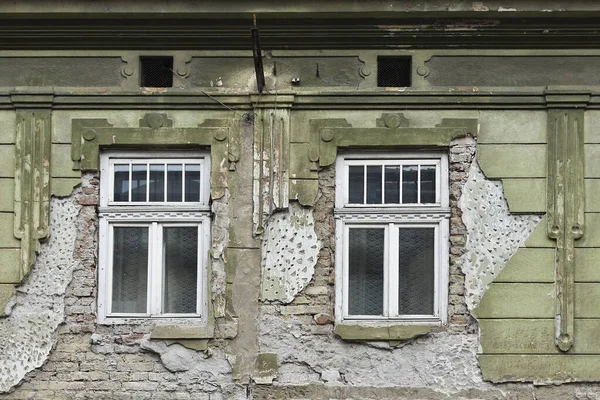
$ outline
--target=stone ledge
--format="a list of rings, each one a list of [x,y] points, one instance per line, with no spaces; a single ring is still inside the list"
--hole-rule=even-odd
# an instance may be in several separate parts
[[[168,339],[174,340],[175,339],[209,339],[214,338],[214,327],[210,326],[196,326],[188,325],[167,324],[163,325],[158,325],[152,330],[150,338],[155,340]]]
[[[334,329],[334,333],[345,340],[374,341],[395,341],[406,340],[429,333],[437,328],[438,324],[392,324],[394,325],[372,324],[368,325],[355,323],[337,323]]]

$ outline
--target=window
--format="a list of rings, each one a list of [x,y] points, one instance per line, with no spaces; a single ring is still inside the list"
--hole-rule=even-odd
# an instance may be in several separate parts
[[[210,220],[208,200],[210,163],[208,154],[187,152],[161,153],[151,158],[145,153],[105,152],[101,157],[100,240],[99,285],[99,322],[117,321],[126,318],[204,318],[206,307],[206,267],[209,244]]]
[[[336,270],[336,321],[395,321],[444,323],[446,319],[448,261],[448,220],[450,216],[447,181],[447,158],[445,154],[386,154],[377,156],[353,154],[339,156],[337,162],[336,208],[335,212],[337,241]]]

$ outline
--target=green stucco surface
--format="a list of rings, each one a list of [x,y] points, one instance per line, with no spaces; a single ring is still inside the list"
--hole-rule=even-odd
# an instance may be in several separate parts
[[[528,144],[524,145],[508,144],[483,144],[478,147],[478,161],[485,175],[490,179],[505,178],[542,178],[546,177],[546,146],[542,144]]]
[[[481,346],[486,349],[486,354],[562,354],[556,346],[553,338],[554,328],[554,319],[486,319],[480,321],[480,329],[487,331],[486,335],[482,337]],[[574,344],[570,354],[595,354],[600,344],[600,337],[592,332],[600,330],[600,319],[576,319],[575,324],[575,333]]]
[[[544,215],[534,231],[525,242],[525,247],[532,248],[555,248],[555,242],[547,237],[547,219],[545,215]]]
[[[539,282],[554,283],[554,271],[555,249],[551,248],[520,248],[497,277],[494,282],[516,283],[525,282]]]
[[[595,213],[599,209],[600,187],[595,180],[600,174],[600,153],[594,121],[599,118],[596,111],[584,112],[567,110],[548,111],[548,124],[544,129],[544,135],[540,136],[538,131],[522,133],[528,144],[515,146],[512,139],[491,136],[481,131],[482,144],[478,148],[478,158],[484,172],[490,178],[500,178],[512,213],[548,213],[492,284],[474,313],[479,321],[481,344],[480,364],[484,378],[495,381],[532,380],[538,382],[573,380],[594,380],[600,377],[593,366],[600,349],[597,332],[600,327],[600,292],[597,264],[600,257],[600,214]],[[570,342],[556,342],[557,328],[570,334]],[[571,226],[580,223],[572,221],[585,221],[580,226],[584,237],[571,236]],[[568,232],[567,236],[552,236],[548,230],[555,225],[560,232]],[[557,314],[561,314],[560,325],[555,320]],[[577,165],[585,165],[581,172],[577,171]],[[569,140],[562,142],[562,135],[568,135]],[[568,104],[569,98],[565,97],[560,100]],[[554,220],[548,225],[548,215]],[[547,136],[551,145],[545,146]],[[581,139],[572,139],[577,133]],[[573,169],[562,169],[566,165]]]
[[[8,248],[12,247],[14,248],[20,246],[20,242],[12,233],[14,230],[14,213],[0,213],[0,230],[3,234],[0,237],[0,248]]]
[[[519,380],[532,381],[542,384],[560,381],[596,381],[600,379],[600,370],[596,367],[600,361],[600,355],[567,355],[563,354],[549,355],[486,355],[479,356],[480,366],[485,378],[494,382],[502,382]]]
[[[21,251],[19,247],[15,248],[0,248],[0,282],[7,283],[19,283],[21,279],[20,270],[20,257]],[[6,234],[1,236],[7,236]]]
[[[546,211],[546,179],[512,179],[502,179],[504,194],[508,203],[511,213],[533,213],[531,212],[542,213]]]
[[[575,242],[575,247],[600,247],[600,213],[585,213],[586,227],[586,232],[584,236],[580,239]]]
[[[14,177],[15,169],[15,145],[0,145],[0,177]]]
[[[0,196],[0,212],[10,212],[14,211],[14,190],[15,184],[14,179],[10,178],[0,178],[0,188],[2,188],[2,196]]]

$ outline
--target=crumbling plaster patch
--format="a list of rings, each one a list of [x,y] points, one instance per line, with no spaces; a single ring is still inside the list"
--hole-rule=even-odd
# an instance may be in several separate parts
[[[6,392],[21,381],[26,373],[41,366],[47,358],[56,340],[56,330],[65,319],[65,292],[78,262],[73,260],[73,251],[77,233],[77,216],[80,208],[71,197],[62,199],[52,198],[50,208],[50,237],[48,241],[41,244],[39,254],[32,272],[17,289],[17,304],[9,317],[0,320],[0,392]]]
[[[509,210],[508,205],[503,193],[502,183],[487,180],[476,161],[471,166],[468,178],[458,205],[462,211],[462,219],[468,231],[465,252],[461,258],[462,271],[465,275],[465,300],[469,310],[473,310],[478,304],[492,282],[505,266],[518,249],[532,233],[542,218],[537,215],[512,215]]]
[[[336,339],[333,334],[313,334],[301,320],[294,317],[286,320],[281,317],[263,312],[261,316],[260,337],[261,351],[276,352],[280,363],[277,384],[297,384],[324,383],[331,385],[366,386],[373,387],[407,387],[414,388],[425,387],[446,393],[455,393],[469,388],[492,389],[492,385],[483,381],[476,358],[478,339],[476,334],[455,334],[446,332],[419,337],[403,347],[398,349],[382,348],[362,343],[347,342]]]
[[[261,299],[266,300],[276,300],[286,303],[291,302],[297,294],[305,288],[312,278],[321,246],[317,238],[312,209],[303,207],[296,203],[291,203],[288,210],[274,213],[268,220],[262,243],[262,268]]]
[[[194,385],[194,388],[210,393],[210,399],[247,399],[244,388],[233,381],[231,364],[227,360],[222,349],[216,348],[201,352],[189,349],[177,344],[168,345],[163,341],[150,340],[146,338],[140,342],[141,349],[159,354],[162,363],[167,370],[176,373],[178,382],[184,385]]]
[[[224,254],[229,240],[229,233],[228,228],[229,222],[228,211],[229,191],[225,190],[224,196],[218,199],[213,199],[211,208],[214,216],[211,227],[211,242],[210,263],[211,275],[209,279],[211,282],[210,289],[210,293],[212,297],[212,304],[215,317],[220,317],[224,316],[227,302],[226,295],[226,286],[225,258]]]

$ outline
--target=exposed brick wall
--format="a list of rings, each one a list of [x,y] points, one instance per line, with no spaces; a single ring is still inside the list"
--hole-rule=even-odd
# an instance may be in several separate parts
[[[74,198],[82,207],[76,221],[78,233],[73,257],[79,262],[66,293],[66,320],[59,330],[57,343],[48,360],[40,369],[29,373],[16,391],[0,398],[20,399],[31,398],[96,398],[101,399],[124,398],[214,399],[246,397],[246,388],[238,386],[222,387],[207,373],[192,375],[168,371],[164,366],[158,354],[144,350],[139,344],[151,333],[152,324],[96,325],[98,213],[98,176],[85,173],[81,189]],[[319,194],[314,209],[315,231],[322,245],[311,283],[288,305],[266,302],[261,307],[262,313],[288,321],[298,333],[291,335],[320,337],[338,342],[333,333],[335,279],[334,256],[336,251],[334,210],[335,190],[335,166],[330,166],[319,172]],[[453,142],[449,150],[451,223],[450,228],[450,242],[449,331],[473,333],[475,323],[468,313],[464,299],[464,278],[459,263],[466,239],[466,232],[457,203],[475,152],[475,141],[466,139]],[[215,349],[221,345],[216,341],[210,345]],[[321,372],[321,379],[326,379],[327,373]],[[266,392],[261,388],[256,394]]]
[[[29,373],[18,387],[11,393],[0,397],[8,399],[192,399],[206,400],[223,398],[222,389],[214,383],[210,374],[190,379],[188,374],[180,374],[168,371],[160,360],[159,355],[142,349],[139,343],[151,332],[152,324],[96,325],[98,221],[99,180],[97,174],[88,173],[83,176],[81,189],[75,196],[76,200],[82,207],[77,218],[77,237],[73,257],[80,263],[74,271],[72,280],[67,289],[65,302],[66,320],[59,329],[57,343],[49,358],[40,369]]]
[[[319,173],[319,190],[317,200],[314,208],[315,230],[322,245],[313,279],[308,286],[290,305],[280,306],[280,312],[284,315],[311,315],[311,319],[305,318],[311,324],[325,324],[332,323],[334,319],[335,289],[335,223],[334,214],[335,192],[335,165],[322,169]],[[476,322],[470,315],[465,303],[464,292],[464,276],[460,267],[460,257],[463,253],[467,235],[467,231],[462,221],[458,201],[462,193],[462,189],[468,178],[468,172],[476,152],[476,142],[472,137],[454,140],[449,149],[449,188],[451,213],[450,222],[449,272],[448,329],[455,332],[475,332]]]
[[[472,334],[476,329],[476,320],[471,317],[466,305],[464,294],[465,274],[461,271],[460,256],[464,253],[467,236],[467,231],[461,217],[463,213],[457,204],[463,193],[463,189],[468,177],[468,172],[476,154],[476,141],[471,137],[454,140],[451,144],[449,154],[449,196],[451,212],[450,224],[449,287],[448,310],[449,328],[454,331],[462,331],[466,330]]]

